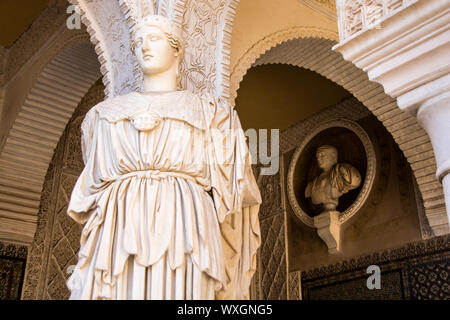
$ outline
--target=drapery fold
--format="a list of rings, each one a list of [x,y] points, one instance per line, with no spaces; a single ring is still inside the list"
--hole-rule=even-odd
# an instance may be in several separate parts
[[[236,112],[231,106],[219,99],[211,99],[211,105],[215,106],[214,116],[211,122],[212,140],[210,153],[211,173],[211,182],[217,214],[220,224],[225,261],[226,280],[221,289],[216,294],[217,299],[249,299],[249,290],[251,279],[256,269],[256,253],[261,241],[258,214],[261,198],[259,190],[251,168],[251,159],[243,130]]]
[[[219,99],[197,96],[186,91],[153,97],[132,93],[133,104],[145,115],[146,110],[162,117],[151,130],[142,131],[133,126],[131,119],[134,107],[121,108],[129,99],[122,97],[106,100],[89,111],[82,125],[82,146],[85,168],[77,181],[68,206],[68,213],[76,222],[84,223],[78,262],[67,284],[72,292],[71,299],[112,299],[195,298],[248,299],[249,284],[256,267],[255,255],[260,243],[258,212],[261,199],[251,168],[250,156],[236,111]],[[193,291],[172,294],[172,286],[186,288],[186,284],[194,284],[199,280],[198,290],[208,290],[199,294]],[[150,280],[173,275],[169,288],[162,284],[157,286]],[[139,283],[135,277],[140,277],[142,282],[137,293],[133,293],[133,283]],[[213,199],[206,191],[212,189]],[[192,108],[188,113],[182,108]],[[199,122],[199,113],[203,118]]]

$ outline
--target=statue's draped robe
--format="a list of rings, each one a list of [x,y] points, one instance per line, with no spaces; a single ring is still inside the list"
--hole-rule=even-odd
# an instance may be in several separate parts
[[[85,166],[74,188],[68,208],[68,214],[79,223],[84,223],[78,262],[68,283],[72,299],[247,299],[250,282],[256,267],[256,252],[260,244],[258,213],[261,197],[251,170],[250,156],[236,111],[219,99],[194,95],[186,90],[152,95],[133,93],[107,100],[93,107],[87,114],[82,124],[82,147]]]
[[[361,182],[361,177],[357,169],[350,164],[342,163],[336,163],[333,167],[327,174],[323,174],[317,177],[311,182],[307,186],[305,193],[305,197],[311,197],[313,204],[331,204],[334,206],[338,206],[339,197],[351,190],[358,187]]]

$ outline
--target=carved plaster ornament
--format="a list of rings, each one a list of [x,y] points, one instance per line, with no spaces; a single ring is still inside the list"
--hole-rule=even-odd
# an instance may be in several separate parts
[[[341,7],[340,17],[339,18],[342,24],[341,36],[341,41],[360,31],[372,28],[378,25],[386,18],[394,12],[397,12],[403,8],[417,2],[417,0],[392,0],[388,1],[382,0],[340,0],[339,6]]]
[[[336,211],[339,199],[342,195],[350,190],[357,188],[361,183],[361,176],[357,169],[349,164],[342,164],[338,163],[338,150],[334,147],[329,145],[325,145],[318,148],[316,152],[316,156],[318,165],[323,172],[307,185],[305,192],[305,198],[311,198],[313,204],[318,205],[323,205],[324,211],[318,216],[314,217],[314,224],[318,229],[319,234],[327,244],[331,252],[340,251],[340,239],[339,216],[340,212]]]
[[[68,207],[68,215],[80,223],[85,223],[82,234],[78,262],[67,284],[71,292],[71,299],[248,299],[251,279],[256,269],[256,253],[261,241],[258,217],[261,196],[252,171],[249,151],[236,113],[229,104],[217,98],[195,94],[186,90],[177,90],[178,67],[183,51],[179,32],[167,18],[156,15],[144,16],[134,29],[132,46],[144,76],[144,90],[108,99],[95,106],[87,113],[82,125],[82,147],[85,166],[74,188]]]

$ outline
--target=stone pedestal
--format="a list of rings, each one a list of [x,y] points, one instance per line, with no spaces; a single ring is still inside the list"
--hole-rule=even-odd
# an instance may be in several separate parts
[[[328,248],[328,253],[335,253],[340,251],[340,234],[339,211],[325,211],[319,215],[314,217],[314,226],[317,230],[318,234],[321,238],[326,244]]]

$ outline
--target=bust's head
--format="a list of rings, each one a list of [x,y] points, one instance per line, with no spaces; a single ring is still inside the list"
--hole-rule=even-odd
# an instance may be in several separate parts
[[[338,158],[338,153],[336,148],[330,145],[324,145],[320,147],[319,147],[316,152],[316,156],[318,165],[322,170],[327,171],[333,167],[337,162]]]
[[[164,72],[172,68],[176,69],[177,77],[179,74],[179,64],[180,66],[183,51],[179,29],[172,24],[167,18],[159,15],[149,15],[139,21],[132,35],[131,48],[135,55],[142,70],[145,75],[153,75]]]

